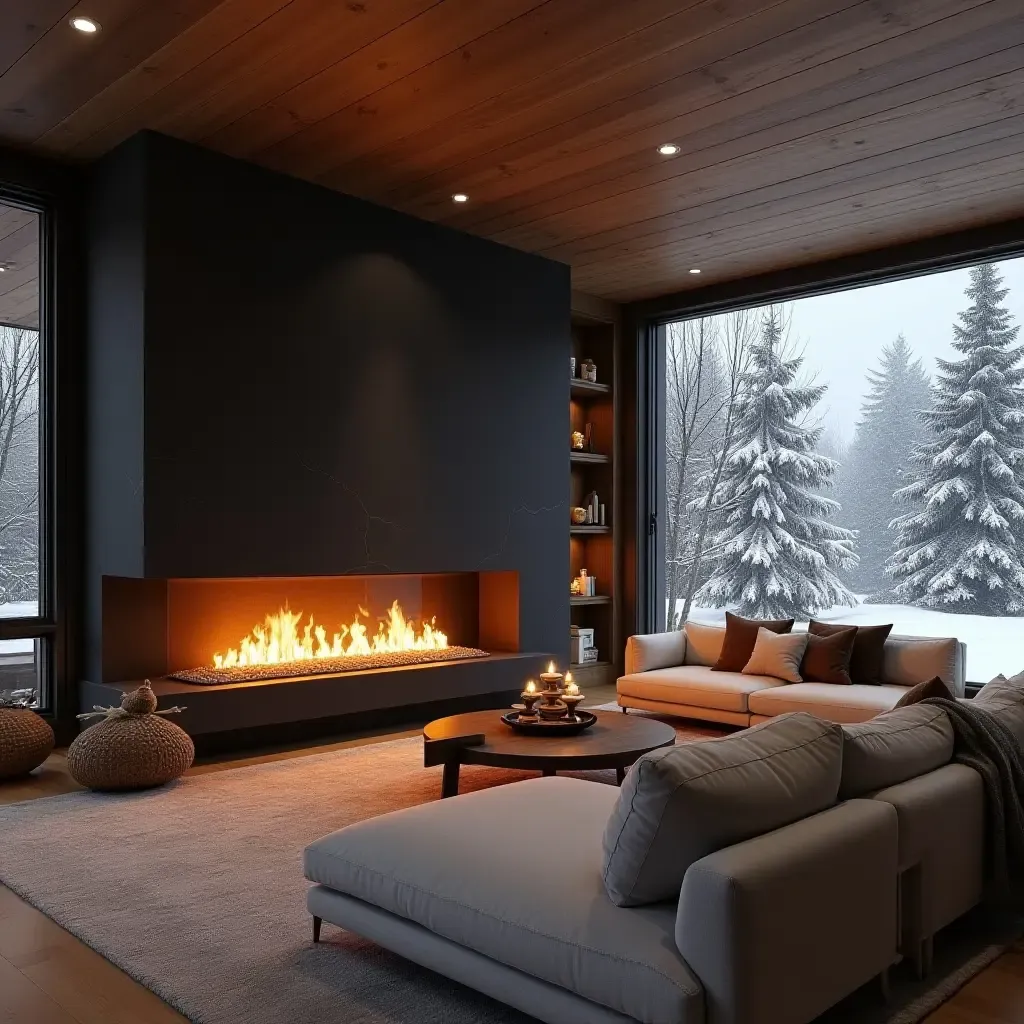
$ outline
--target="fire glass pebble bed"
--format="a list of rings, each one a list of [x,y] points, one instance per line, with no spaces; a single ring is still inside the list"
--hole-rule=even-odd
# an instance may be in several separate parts
[[[375,669],[489,657],[489,652],[475,648],[455,646],[429,650],[383,651],[357,655],[343,655],[338,657],[306,659],[272,664],[239,665],[221,668],[203,667],[172,672],[169,678],[195,684],[218,685],[299,676],[363,672]]]

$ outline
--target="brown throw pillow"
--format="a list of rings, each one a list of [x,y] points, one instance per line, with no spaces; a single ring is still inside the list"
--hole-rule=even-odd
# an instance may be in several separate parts
[[[943,698],[955,701],[955,696],[938,675],[931,679],[917,684],[909,689],[894,706],[893,710],[917,703],[928,698]]]
[[[799,683],[803,681],[800,670],[801,663],[808,640],[808,635],[804,633],[778,634],[761,626],[758,631],[754,648],[750,658],[742,671],[745,674],[773,677],[789,683]]]
[[[720,671],[741,672],[749,660],[756,642],[758,629],[762,627],[776,633],[790,633],[795,619],[781,620],[760,620],[744,618],[726,611],[726,632],[721,653],[711,670]]]
[[[884,625],[851,627],[857,629],[850,661],[849,672],[853,683],[877,685],[882,684],[883,654],[885,642],[893,628],[893,624]],[[851,628],[850,624],[824,623],[812,619],[809,624],[808,631],[817,636],[829,636],[839,631]]]
[[[849,669],[857,631],[856,626],[834,632],[826,637],[808,633],[808,641],[800,671],[805,680],[842,685],[852,685],[852,680]]]

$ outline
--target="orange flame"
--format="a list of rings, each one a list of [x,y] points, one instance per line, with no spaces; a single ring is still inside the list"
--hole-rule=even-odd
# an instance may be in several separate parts
[[[328,639],[326,629],[315,622],[312,615],[305,627],[299,627],[304,613],[283,608],[276,614],[267,614],[263,625],[256,625],[249,636],[242,638],[238,649],[230,648],[226,654],[214,653],[213,661],[215,668],[228,668],[236,666],[273,664],[317,658],[330,658],[396,651],[445,649],[449,646],[447,636],[435,628],[433,618],[417,632],[411,621],[407,621],[397,599],[388,610],[387,621],[379,621],[377,634],[368,638],[366,626],[360,622],[360,615],[368,616],[368,612],[361,607],[350,626],[342,625],[341,630]]]

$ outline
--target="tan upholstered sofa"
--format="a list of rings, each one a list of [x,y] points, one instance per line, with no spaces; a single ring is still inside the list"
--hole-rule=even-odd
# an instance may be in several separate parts
[[[942,707],[916,704],[868,722],[842,727],[805,714],[786,715],[722,739],[684,744],[645,755],[628,773],[622,789],[578,779],[546,778],[506,785],[380,816],[329,835],[307,847],[304,862],[315,941],[327,920],[551,1024],[805,1024],[905,956],[926,969],[935,932],[979,903],[983,885],[985,809],[982,781],[973,769],[952,762],[953,729]],[[992,706],[1024,742],[1024,677],[995,696]],[[664,841],[656,855],[651,835]]]
[[[725,627],[688,622],[682,630],[630,637],[625,650],[625,673],[617,680],[617,700],[622,709],[640,709],[744,727],[790,711],[805,711],[840,724],[861,722],[893,707],[909,687],[938,675],[959,697],[965,694],[965,646],[954,638],[930,638],[890,635],[884,645],[883,685],[838,685],[814,682],[787,684],[777,678],[711,670],[724,645]]]

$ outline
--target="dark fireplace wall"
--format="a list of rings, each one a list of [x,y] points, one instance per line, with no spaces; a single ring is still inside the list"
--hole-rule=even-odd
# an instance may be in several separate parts
[[[563,654],[568,641],[567,580],[569,273],[566,267],[154,134],[145,132],[119,147],[93,169],[89,235],[87,622],[90,673],[98,679],[101,575],[177,578],[515,570],[520,576],[520,650]]]

